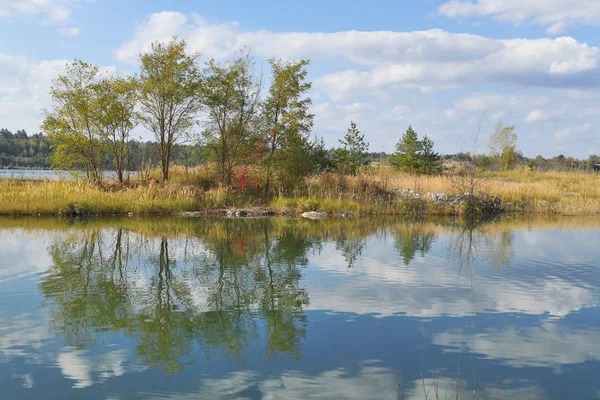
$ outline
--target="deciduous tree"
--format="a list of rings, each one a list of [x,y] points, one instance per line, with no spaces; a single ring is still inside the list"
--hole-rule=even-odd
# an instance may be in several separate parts
[[[174,38],[167,44],[157,42],[153,43],[150,52],[140,54],[140,91],[141,123],[154,134],[158,145],[163,180],[168,181],[171,156],[174,145],[189,136],[200,106],[199,97],[201,82],[201,71],[198,63],[199,53],[186,54],[186,41]]]
[[[64,74],[60,74],[53,82],[51,90],[52,108],[46,111],[45,119],[42,124],[41,129],[48,134],[50,139],[53,143],[53,164],[59,168],[66,169],[84,169],[89,180],[97,184],[102,182],[106,150],[103,140],[103,132],[99,129],[98,118],[98,109],[101,102],[99,86],[102,80],[100,71],[98,67],[75,59],[72,64],[68,65]]]
[[[219,180],[223,185],[230,186],[232,182],[233,168],[246,158],[255,131],[254,127],[260,98],[260,81],[254,74],[254,63],[249,54],[242,52],[239,56],[228,62],[220,64],[213,60],[207,63],[204,73],[204,83],[201,90],[201,97],[202,107],[207,117],[206,129],[204,135],[211,158],[215,161]]]
[[[98,86],[98,101],[97,114],[95,120],[98,125],[102,140],[105,142],[107,150],[112,156],[117,175],[118,181],[123,184],[126,158],[128,150],[128,143],[131,132],[138,123],[139,117],[135,110],[138,98],[138,86],[135,77],[123,77],[104,79]]]
[[[307,73],[306,68],[309,62],[308,60],[293,61],[289,62],[278,59],[269,60],[272,71],[271,86],[262,110],[263,130],[262,140],[265,145],[265,152],[262,164],[264,172],[264,189],[266,196],[269,192],[276,173],[280,177],[294,177],[292,181],[281,182],[284,186],[301,181],[311,169],[304,168],[306,161],[305,157],[308,144],[308,137],[313,124],[313,115],[308,112],[312,100],[304,95],[311,89],[311,83],[305,81]]]
[[[513,168],[516,164],[517,160],[517,136],[515,132],[515,126],[504,126],[503,121],[499,120],[497,123],[495,128],[490,137],[490,155],[498,160],[500,165],[501,169],[506,170]]]

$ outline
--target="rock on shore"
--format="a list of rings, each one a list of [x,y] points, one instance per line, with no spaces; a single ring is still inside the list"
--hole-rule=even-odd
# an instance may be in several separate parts
[[[300,215],[304,218],[315,220],[320,219],[325,219],[329,217],[328,213],[324,212],[315,211],[311,211],[309,212],[305,212]]]

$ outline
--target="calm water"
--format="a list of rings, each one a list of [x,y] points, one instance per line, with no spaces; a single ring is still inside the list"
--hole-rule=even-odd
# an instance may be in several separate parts
[[[71,176],[70,171],[48,170],[37,170],[15,169],[0,169],[0,179],[6,178],[15,179],[45,179],[54,180],[70,178]]]
[[[438,398],[493,399],[600,399],[600,221],[571,219],[496,222],[468,229],[452,222],[421,222],[365,220],[315,221],[278,220],[130,219],[72,222],[56,219],[0,219],[0,397],[4,399],[142,399],[235,399],[411,399]]]
[[[72,179],[78,176],[84,177],[86,175],[82,172],[78,172],[59,170],[37,170],[15,169],[0,169],[0,179],[18,179],[39,180],[46,179],[50,180],[67,179]],[[102,175],[106,178],[116,178],[116,172],[112,171],[107,171]],[[137,172],[127,172],[131,176],[135,176]]]

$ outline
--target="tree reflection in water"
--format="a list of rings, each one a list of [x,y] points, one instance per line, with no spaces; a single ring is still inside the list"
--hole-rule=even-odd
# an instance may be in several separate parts
[[[50,248],[53,264],[41,285],[50,313],[50,326],[70,346],[81,348],[90,346],[109,332],[120,331],[135,342],[137,357],[144,365],[174,373],[179,372],[190,356],[199,350],[207,358],[222,354],[240,364],[252,353],[259,351],[264,359],[281,357],[302,358],[302,339],[306,336],[307,320],[305,310],[310,303],[309,294],[302,285],[303,270],[312,252],[319,252],[326,243],[332,243],[352,268],[372,237],[392,234],[401,263],[409,266],[417,255],[423,256],[432,250],[439,229],[449,229],[438,224],[418,222],[393,224],[381,220],[319,221],[315,222],[282,220],[222,220],[178,221],[153,224],[117,223],[109,227],[91,223],[83,229],[70,229],[67,235],[57,236]],[[512,257],[512,232],[470,227],[455,230],[450,239],[450,248],[458,265],[471,275],[479,256],[493,256],[496,265],[509,265]]]

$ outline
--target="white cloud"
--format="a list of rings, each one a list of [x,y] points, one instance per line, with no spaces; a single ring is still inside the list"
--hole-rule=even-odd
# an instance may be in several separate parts
[[[557,277],[554,269],[550,264],[544,274],[533,280],[525,281],[516,274],[499,280],[492,274],[480,274],[476,276],[463,276],[458,268],[449,267],[447,257],[428,255],[427,260],[416,257],[408,268],[401,268],[391,244],[380,244],[369,242],[367,254],[357,259],[352,270],[348,270],[346,258],[332,245],[325,246],[310,260],[322,270],[335,274],[344,274],[344,280],[334,287],[323,286],[317,282],[307,282],[307,288],[311,298],[308,309],[361,314],[372,314],[387,316],[400,312],[412,317],[458,317],[474,315],[483,310],[488,310],[500,313],[520,313],[532,315],[548,314],[555,317],[563,317],[582,308],[594,307],[598,304],[592,286],[586,286]],[[486,252],[500,245],[502,236],[487,238]],[[482,268],[489,265],[489,253],[481,255]],[[536,251],[541,246],[532,246],[529,251]]]
[[[119,48],[116,54],[117,58],[124,61],[134,62],[140,52],[148,50],[152,41],[165,41],[176,35],[187,39],[191,51],[199,51],[211,57],[225,57],[245,46],[250,47],[256,54],[267,57],[282,57],[295,58],[308,57],[316,59],[339,57],[364,65],[377,65],[383,62],[396,62],[400,60],[415,61],[427,59],[465,61],[472,60],[498,50],[501,45],[498,41],[470,34],[454,34],[436,29],[425,31],[403,32],[381,31],[368,32],[358,31],[344,31],[329,33],[283,32],[279,33],[262,30],[241,32],[238,22],[212,23],[195,14],[190,16],[177,12],[161,12],[150,15],[144,23],[138,26],[134,38]]]
[[[544,121],[552,117],[550,113],[538,110],[533,110],[527,115],[526,120],[528,122]]]
[[[59,30],[59,34],[62,36],[76,36],[80,34],[80,29],[76,27],[71,27],[69,28],[60,28]]]
[[[527,106],[539,106],[547,104],[550,99],[546,96],[541,96],[525,94],[513,95],[500,94],[491,92],[476,92],[470,94],[455,101],[455,106],[456,108],[468,111],[485,111],[510,108],[519,108]]]
[[[578,364],[593,360],[600,360],[600,330],[594,329],[590,330],[570,329],[564,327],[553,322],[544,322],[540,327],[524,327],[518,328],[512,327],[489,330],[482,333],[467,333],[461,330],[441,333],[434,337],[433,343],[438,345],[445,346],[447,351],[467,351],[471,353],[483,354],[492,359],[503,360],[508,365],[515,367],[555,367],[568,364]]]
[[[497,41],[501,46],[495,51],[470,60],[420,60],[415,62],[400,60],[393,63],[381,63],[376,67],[368,71],[353,69],[332,73],[317,80],[314,85],[336,99],[368,94],[375,94],[379,91],[406,88],[418,89],[425,93],[438,90],[487,84],[512,85],[525,87],[566,88],[597,87],[600,82],[594,75],[600,72],[600,50],[570,38],[552,39],[514,39]]]
[[[22,56],[14,56],[0,53],[0,118],[2,122],[2,127],[15,131],[19,129],[24,129],[29,133],[37,133],[43,118],[43,110],[51,106],[49,93],[51,86],[51,81],[64,71],[70,60],[44,60],[38,61]],[[113,66],[102,67],[103,71],[114,73],[117,69]]]
[[[452,18],[467,18],[492,17],[499,21],[516,24],[533,23],[547,28],[547,32],[551,34],[559,34],[570,26],[577,25],[590,25],[595,26],[600,25],[600,2],[593,0],[554,0],[550,2],[543,0],[450,0],[440,6],[437,10],[441,15]]]
[[[568,138],[572,138],[575,136],[589,135],[594,133],[595,131],[593,127],[590,123],[581,124],[569,127],[560,130],[555,134],[555,138],[562,139]]]
[[[210,398],[237,398],[252,388],[260,393],[262,398],[271,399],[307,399],[311,398],[328,399],[396,399],[398,395],[397,390],[397,377],[393,370],[379,366],[377,360],[368,360],[360,363],[359,370],[350,374],[343,368],[325,371],[317,375],[308,375],[299,371],[290,370],[265,379],[250,371],[239,371],[222,378],[213,378],[203,379],[200,386],[202,387],[200,394],[176,396],[172,398],[191,398],[195,396]]]
[[[83,2],[92,2],[96,0],[0,0],[0,19],[5,18],[15,19],[18,18],[38,18],[43,25],[59,26],[58,33],[62,36],[76,36],[80,32],[78,28],[65,26],[71,19],[71,14],[73,9]]]
[[[168,41],[175,35],[186,39],[190,50],[202,53],[205,58],[227,58],[240,48],[247,47],[260,59],[273,57],[296,58],[309,58],[313,63],[309,69],[309,79],[314,83],[311,98],[320,100],[313,110],[316,116],[314,133],[325,136],[328,145],[335,145],[345,130],[350,119],[355,119],[367,134],[374,150],[391,149],[399,134],[397,113],[392,110],[399,98],[414,111],[412,115],[402,113],[402,125],[414,124],[435,140],[442,152],[457,152],[455,136],[464,132],[465,126],[479,111],[486,110],[491,118],[506,118],[511,123],[526,120],[528,113],[564,99],[566,90],[578,96],[594,96],[600,87],[600,49],[568,37],[552,39],[493,39],[477,35],[452,33],[439,29],[408,32],[380,31],[341,31],[328,33],[290,32],[274,32],[266,30],[246,30],[236,22],[209,21],[198,15],[175,12],[163,12],[150,15],[136,29],[132,38],[124,43],[115,53],[117,60],[136,64],[139,52],[148,51],[153,40]],[[537,126],[546,120],[534,121],[520,139],[524,151],[547,152],[536,141],[535,148],[527,136],[536,132],[549,132],[548,127]],[[573,148],[575,155],[584,155],[586,149]],[[444,95],[427,95],[438,91],[447,91]],[[493,93],[497,87],[502,87],[503,94]],[[506,94],[508,88],[515,94]]]
[[[57,362],[61,369],[64,376],[75,381],[74,388],[83,388],[91,386],[95,383],[101,383],[109,378],[121,376],[126,372],[125,365],[127,357],[127,351],[122,349],[100,354],[90,355],[86,350],[80,350],[60,353]]]
[[[600,81],[595,77],[600,69],[600,50],[569,37],[550,39],[491,39],[476,35],[451,33],[438,29],[408,32],[376,31],[341,31],[332,33],[272,32],[264,30],[242,31],[236,22],[211,23],[196,15],[189,16],[176,12],[154,13],[137,28],[134,38],[122,45],[116,52],[116,57],[121,61],[135,62],[139,53],[148,50],[152,41],[165,41],[176,35],[186,39],[191,51],[198,51],[209,57],[224,58],[243,47],[249,47],[256,55],[264,57],[308,58],[313,60],[340,59],[368,68],[352,68],[332,73],[315,80],[315,86],[324,91],[335,101],[355,95],[377,95],[397,88],[414,88],[425,92],[485,83],[511,84],[524,86],[577,88],[600,85]]]
[[[238,398],[246,398],[250,392],[264,399],[392,399],[405,398],[411,400],[430,399],[436,397],[433,387],[437,385],[440,394],[453,398],[456,393],[456,377],[442,377],[436,380],[429,378],[415,380],[401,379],[399,371],[383,366],[379,360],[366,360],[359,363],[358,370],[351,370],[343,367],[314,374],[308,374],[302,371],[290,370],[264,378],[254,371],[245,370],[233,372],[223,377],[202,379],[199,393],[177,393],[159,397],[174,400],[183,400],[199,398],[223,399]],[[547,395],[541,387],[524,380],[509,382],[509,388],[503,387],[508,384],[502,380],[502,388],[498,389],[492,382],[486,384],[477,380],[477,398],[484,400],[500,398],[514,398],[531,400],[546,399]],[[469,392],[471,383],[467,382],[467,393]],[[427,396],[423,390],[423,383],[427,389]]]

